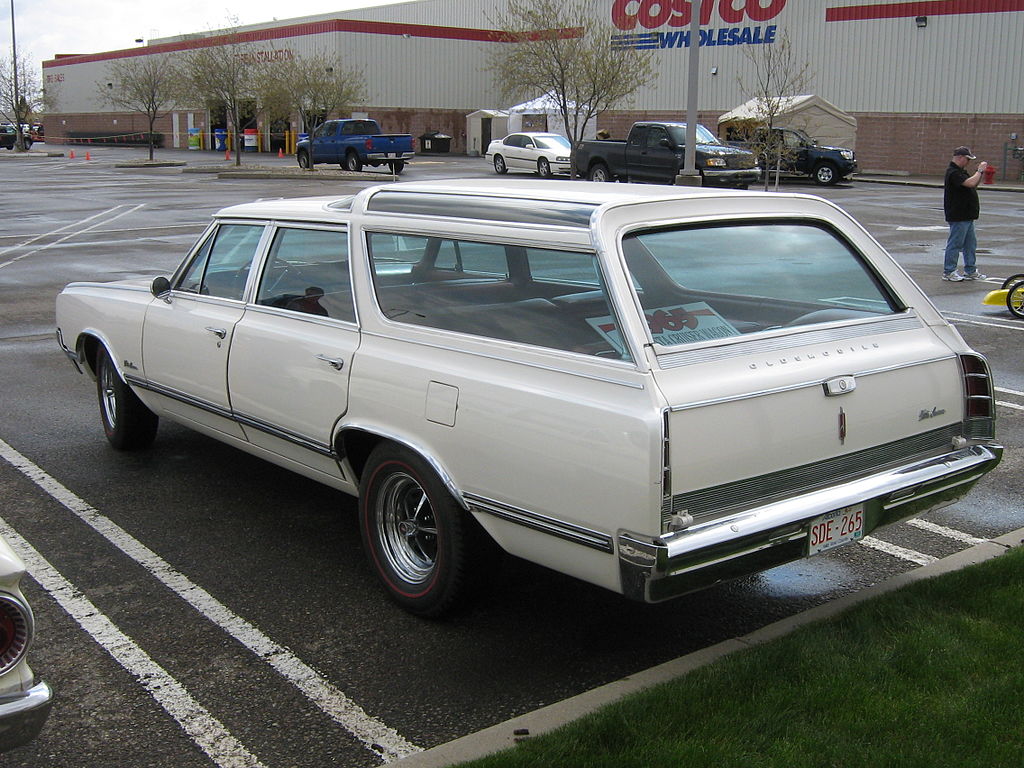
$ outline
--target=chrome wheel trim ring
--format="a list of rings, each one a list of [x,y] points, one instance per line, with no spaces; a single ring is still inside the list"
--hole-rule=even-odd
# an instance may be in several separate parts
[[[108,363],[102,366],[101,377],[101,384],[102,388],[101,403],[104,418],[111,428],[116,428],[117,424],[117,395],[115,387],[117,374],[113,369],[112,365]]]
[[[407,583],[420,585],[427,581],[432,575],[436,566],[437,550],[437,528],[432,507],[425,491],[412,476],[404,472],[396,472],[385,480],[377,495],[375,514],[376,533],[381,552],[391,570]]]

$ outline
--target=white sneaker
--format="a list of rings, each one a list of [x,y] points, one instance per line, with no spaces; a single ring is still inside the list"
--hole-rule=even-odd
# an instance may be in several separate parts
[[[973,273],[965,273],[962,279],[969,280],[983,280],[987,279],[987,275],[981,273],[977,271]]]
[[[942,279],[948,281],[957,282],[962,281],[965,279],[962,275],[955,271],[948,273],[944,273]]]

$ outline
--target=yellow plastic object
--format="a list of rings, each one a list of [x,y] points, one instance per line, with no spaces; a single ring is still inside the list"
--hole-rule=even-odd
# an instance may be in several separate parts
[[[1007,297],[1009,292],[1008,288],[989,292],[982,300],[982,305],[1002,306],[1006,306]]]

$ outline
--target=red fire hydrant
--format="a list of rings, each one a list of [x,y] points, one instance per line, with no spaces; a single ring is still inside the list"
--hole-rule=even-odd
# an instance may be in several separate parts
[[[996,167],[992,164],[988,165],[983,173],[983,183],[988,185],[993,184],[996,172]]]

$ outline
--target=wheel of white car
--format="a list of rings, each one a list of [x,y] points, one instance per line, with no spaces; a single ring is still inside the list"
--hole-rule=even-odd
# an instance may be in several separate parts
[[[831,163],[823,162],[816,167],[813,174],[815,182],[820,185],[832,185],[838,182],[839,176],[836,166]]]
[[[309,154],[305,151],[300,151],[297,155],[297,160],[300,167],[307,170],[311,168],[311,163]]]
[[[474,527],[475,523],[458,504],[430,466],[418,455],[398,445],[383,443],[373,451],[362,474],[360,489],[360,525],[364,549],[373,570],[393,600],[410,612],[425,617],[439,616],[457,607],[467,595],[472,579],[473,565],[484,548],[474,544],[483,536]]]
[[[106,349],[101,347],[98,354],[96,374],[97,390],[101,418],[106,436],[111,445],[118,450],[135,450],[148,447],[154,440],[158,425],[158,417],[148,409],[122,379]]]
[[[354,151],[349,150],[345,158],[345,169],[354,172],[358,172],[362,170],[362,162],[358,154]]]
[[[501,174],[507,174],[508,169],[504,160],[501,155],[495,155],[493,159],[493,163],[494,167],[496,173]]]
[[[549,161],[546,158],[542,157],[538,159],[538,174],[544,178],[550,178],[552,174]]]
[[[607,182],[611,181],[611,177],[607,167],[604,163],[597,163],[591,167],[588,173],[588,179],[592,181],[601,182]]]

